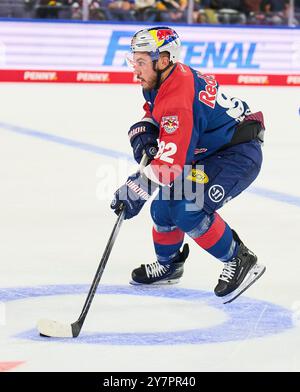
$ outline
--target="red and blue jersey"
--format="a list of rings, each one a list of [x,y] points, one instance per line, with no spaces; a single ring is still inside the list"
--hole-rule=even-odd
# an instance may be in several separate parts
[[[184,165],[189,165],[213,154],[231,141],[232,137],[237,125],[247,116],[251,113],[247,103],[237,98],[229,97],[223,93],[214,77],[203,74],[181,63],[176,63],[174,68],[158,90],[142,91],[146,102],[144,106],[146,113],[145,117],[152,118],[159,127],[159,151],[155,158],[147,168],[146,175],[153,180],[162,184],[169,184],[182,170]]]

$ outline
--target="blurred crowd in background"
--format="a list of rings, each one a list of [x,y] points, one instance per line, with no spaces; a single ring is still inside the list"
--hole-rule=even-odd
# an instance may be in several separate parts
[[[57,19],[89,20],[104,21],[120,21],[139,22],[137,21],[176,23],[215,24],[265,25],[281,25],[300,26],[300,0],[192,0],[192,10],[188,0],[59,0],[0,0],[0,18],[24,18]]]

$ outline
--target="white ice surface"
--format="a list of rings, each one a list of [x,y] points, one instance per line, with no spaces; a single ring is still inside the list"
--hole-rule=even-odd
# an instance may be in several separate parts
[[[54,85],[41,84],[29,85],[1,84],[0,113],[0,176],[1,180],[0,261],[0,288],[34,287],[43,285],[90,284],[115,221],[115,216],[109,209],[110,197],[115,189],[132,169],[125,161],[14,132],[12,125],[99,146],[114,151],[130,154],[130,148],[127,138],[128,127],[142,116],[142,97],[138,86]],[[296,322],[294,327],[283,332],[252,339],[250,330],[249,339],[201,344],[123,345],[79,344],[79,339],[69,343],[25,339],[15,335],[35,328],[37,320],[43,317],[70,323],[78,317],[85,299],[85,294],[48,296],[22,299],[4,304],[5,323],[0,324],[0,362],[24,361],[15,371],[236,371],[300,371],[300,266],[299,250],[300,212],[299,158],[300,138],[300,88],[250,87],[225,87],[228,92],[246,100],[252,109],[264,111],[267,126],[263,170],[253,185],[253,192],[246,192],[219,211],[223,218],[240,233],[243,240],[259,257],[260,262],[268,266],[265,274],[243,297],[269,302],[294,311]],[[180,298],[172,299],[155,297],[107,294],[96,296],[83,329],[84,333],[154,333],[206,328],[223,323],[229,317],[225,310],[216,309],[201,302],[187,302]],[[100,284],[128,286],[131,270],[142,263],[154,261],[148,205],[135,220],[124,222]],[[191,254],[186,264],[185,274],[178,288],[202,290],[212,293],[222,266],[189,240]],[[255,194],[255,187],[298,197],[296,205]],[[101,184],[101,171],[105,167],[111,174],[111,184]],[[115,169],[120,167],[124,172],[120,179],[115,177]],[[105,200],[99,200],[102,189],[108,194]]]

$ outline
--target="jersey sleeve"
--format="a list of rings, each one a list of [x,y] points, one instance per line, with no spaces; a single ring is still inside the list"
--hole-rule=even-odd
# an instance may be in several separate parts
[[[156,156],[146,168],[145,173],[148,178],[161,185],[167,185],[174,181],[182,172],[185,164],[191,164],[198,138],[198,130],[194,125],[194,114],[195,82],[194,77],[189,67],[178,64],[173,74],[161,86],[155,100],[155,104],[152,113],[153,117],[159,126],[159,139],[158,152]]]
[[[153,181],[162,185],[166,185],[172,182],[179,175],[180,175],[187,160],[188,152],[192,147],[191,145],[196,143],[193,139],[193,117],[192,104],[187,107],[187,105],[174,105],[174,104],[182,98],[178,97],[170,108],[166,105],[158,119],[160,131],[159,142],[159,149],[157,155],[148,167],[145,174]]]

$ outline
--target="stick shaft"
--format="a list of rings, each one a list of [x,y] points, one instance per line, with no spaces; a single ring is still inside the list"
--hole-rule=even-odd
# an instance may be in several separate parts
[[[77,321],[72,324],[73,334],[74,336],[78,336],[79,333],[86,317],[93,299],[102,276],[104,270],[111,252],[113,246],[119,231],[122,223],[124,219],[125,209],[123,208],[120,213],[115,224],[107,244],[97,270],[91,286],[85,302],[81,313]]]
[[[142,175],[143,171],[147,165],[149,159],[148,158],[146,154],[144,154],[140,162],[139,169],[139,170]]]
[[[124,204],[116,222],[113,229],[105,249],[97,270],[93,281],[85,302],[81,313],[77,321],[72,324],[72,329],[73,337],[78,336],[86,317],[92,302],[101,278],[109,257],[116,238],[120,229],[122,223],[124,219],[125,213],[125,207]],[[148,156],[144,153],[143,157],[140,163],[139,170],[142,175],[143,170],[147,164],[148,160]]]

